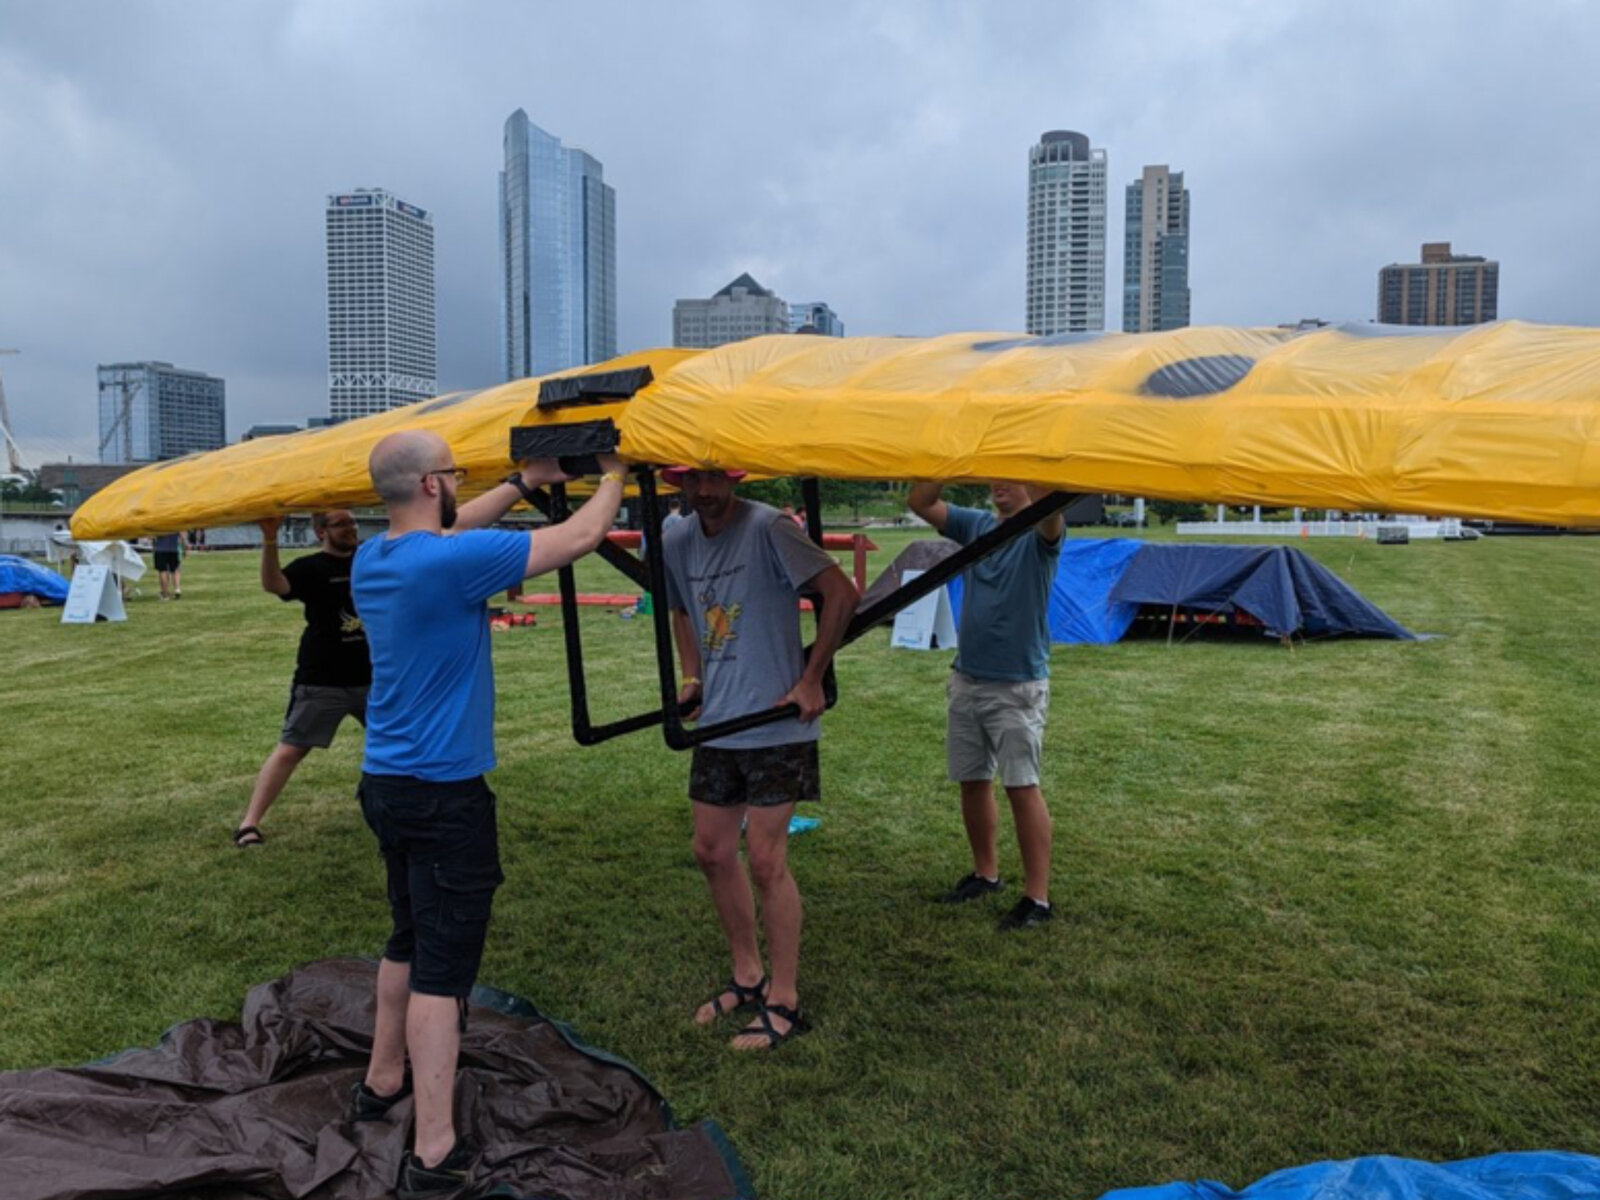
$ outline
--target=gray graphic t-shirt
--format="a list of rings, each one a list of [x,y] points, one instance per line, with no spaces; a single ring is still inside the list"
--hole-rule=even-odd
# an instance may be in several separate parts
[[[698,517],[687,518],[662,534],[670,608],[688,613],[700,648],[703,703],[699,723],[705,725],[771,707],[798,681],[804,666],[798,590],[835,562],[792,521],[768,505],[738,500],[730,523],[717,537],[706,537]],[[717,748],[746,749],[814,741],[820,737],[820,720],[807,724],[788,719],[709,742]]]

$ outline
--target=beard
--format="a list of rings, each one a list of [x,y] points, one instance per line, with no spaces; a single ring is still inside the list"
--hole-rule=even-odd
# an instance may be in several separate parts
[[[457,515],[457,505],[454,495],[441,490],[440,501],[440,524],[442,529],[448,530],[454,527]]]

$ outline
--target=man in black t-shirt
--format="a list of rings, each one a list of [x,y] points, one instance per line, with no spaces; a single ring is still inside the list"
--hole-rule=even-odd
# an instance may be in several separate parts
[[[246,811],[232,838],[242,848],[265,842],[258,825],[295,770],[312,748],[328,748],[345,715],[364,723],[371,664],[365,631],[352,603],[350,584],[351,566],[358,539],[356,521],[348,510],[336,510],[313,515],[313,524],[321,549],[280,568],[278,560],[278,519],[262,520],[263,548],[260,577],[262,588],[286,601],[300,601],[305,607],[306,627],[302,635],[290,699],[280,740],[261,768]]]

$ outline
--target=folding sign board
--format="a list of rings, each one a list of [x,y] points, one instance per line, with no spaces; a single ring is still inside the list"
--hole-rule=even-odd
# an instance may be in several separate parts
[[[110,621],[124,621],[126,616],[117,579],[107,566],[80,565],[73,574],[68,597],[64,606],[61,623],[94,623],[98,618]]]
[[[942,586],[898,612],[895,619],[890,647],[927,650],[954,648],[957,644],[955,625],[947,587]],[[923,571],[907,569],[901,573],[902,586],[921,575]]]

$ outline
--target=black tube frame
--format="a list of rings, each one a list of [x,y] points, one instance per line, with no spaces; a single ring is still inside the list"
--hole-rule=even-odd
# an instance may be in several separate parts
[[[594,724],[589,713],[575,575],[571,564],[558,570],[574,739],[586,747],[661,724],[666,745],[677,751],[799,715],[795,704],[758,711],[707,726],[686,727],[683,717],[694,708],[678,703],[675,652],[666,595],[665,565],[662,547],[662,514],[652,469],[634,466],[646,525],[644,562],[620,547],[602,540],[600,556],[653,594],[652,617],[656,644],[659,708],[598,726]],[[1040,499],[871,606],[856,612],[840,644],[848,645],[960,573],[1065,508],[1077,498],[1073,493],[1056,492]],[[822,540],[820,490],[814,478],[802,480],[808,535],[820,545]],[[548,497],[537,491],[534,503],[555,523],[571,516],[564,485],[555,484]],[[830,709],[837,702],[837,684],[831,663],[823,681],[826,704]],[[812,596],[813,605],[820,620],[821,596]]]

